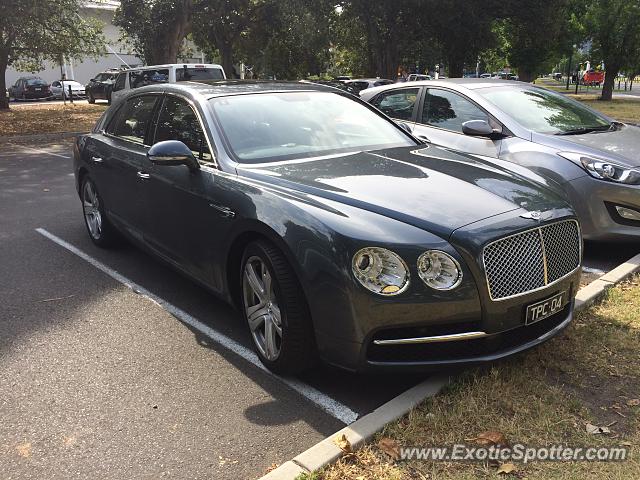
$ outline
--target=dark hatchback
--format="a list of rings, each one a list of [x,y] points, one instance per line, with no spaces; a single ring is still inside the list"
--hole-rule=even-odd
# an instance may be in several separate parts
[[[489,161],[421,143],[372,107],[341,90],[317,85],[228,81],[209,85],[193,83],[156,85],[133,90],[102,116],[91,134],[79,137],[74,149],[75,176],[89,236],[98,246],[113,246],[121,233],[241,309],[261,361],[273,371],[291,373],[310,367],[317,358],[351,370],[429,369],[450,365],[488,362],[519,352],[549,339],[569,324],[579,283],[582,247],[579,226],[572,208],[540,178],[523,168],[517,174]]]
[[[30,99],[43,99],[52,97],[52,95],[49,84],[40,77],[32,76],[19,78],[13,86],[9,90],[10,97],[23,100]]]
[[[89,103],[95,103],[96,99],[106,100],[110,105],[111,101],[111,95],[114,84],[119,71],[106,71],[100,73],[90,80],[88,84],[85,86],[85,90],[87,97]]]

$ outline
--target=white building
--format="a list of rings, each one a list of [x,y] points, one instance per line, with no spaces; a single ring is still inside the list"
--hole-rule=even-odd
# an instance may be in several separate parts
[[[46,81],[50,82],[61,79],[61,72],[68,79],[72,79],[85,84],[98,73],[106,69],[140,65],[143,63],[141,59],[132,53],[124,43],[119,41],[123,31],[113,24],[114,14],[120,3],[116,0],[87,0],[79,13],[81,17],[96,18],[104,24],[103,33],[106,40],[105,49],[107,53],[96,61],[91,58],[87,58],[80,62],[74,61],[65,61],[62,65],[46,64],[46,69],[35,73]],[[6,73],[6,80],[7,86],[13,85],[18,78],[32,72],[18,71],[10,66]],[[195,46],[190,45],[195,57],[180,59],[182,61],[196,63],[204,63],[204,56]]]

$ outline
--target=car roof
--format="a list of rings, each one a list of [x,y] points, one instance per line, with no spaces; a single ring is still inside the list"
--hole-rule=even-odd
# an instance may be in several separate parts
[[[144,70],[158,69],[163,68],[171,68],[176,67],[180,68],[184,67],[193,68],[197,67],[218,68],[222,69],[222,66],[218,64],[198,63],[176,63],[174,64],[165,64],[134,67],[122,70],[124,72]]]
[[[208,99],[210,98],[234,95],[257,93],[292,91],[319,91],[344,93],[344,91],[334,87],[305,81],[298,82],[249,80],[222,80],[218,81],[210,81],[194,82],[190,81],[175,83],[161,83],[147,86],[131,90],[131,92],[156,92],[160,90],[167,92],[179,93],[203,96]]]
[[[439,87],[446,87],[461,91],[467,89],[471,90],[509,86],[515,86],[528,88],[532,88],[536,86],[529,83],[497,78],[446,78],[448,79],[428,80],[423,80],[407,82],[401,84],[397,84],[380,86],[361,91],[361,96],[369,97],[378,93],[391,89],[404,87],[405,88],[424,86]]]

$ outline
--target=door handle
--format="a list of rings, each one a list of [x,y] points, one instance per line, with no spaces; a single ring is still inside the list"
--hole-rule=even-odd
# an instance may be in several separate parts
[[[427,137],[423,135],[417,135],[417,139],[418,137],[419,139],[424,141],[428,143],[431,143],[428,137]]]
[[[97,163],[102,163],[103,161],[104,160],[100,157],[98,157],[92,156],[91,158],[92,162]]]
[[[229,218],[233,219],[236,215],[234,211],[227,207],[222,206],[214,204],[215,203],[211,203],[208,205],[218,211],[223,218]]]
[[[138,171],[137,174],[138,177],[142,179],[149,179],[151,174],[143,172],[142,171]]]

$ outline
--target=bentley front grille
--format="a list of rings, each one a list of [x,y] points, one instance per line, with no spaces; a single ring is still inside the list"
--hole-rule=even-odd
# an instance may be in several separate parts
[[[543,288],[569,275],[581,265],[581,241],[578,223],[572,219],[535,228],[493,242],[484,247],[483,260],[488,283],[489,293],[492,300],[502,300]]]

